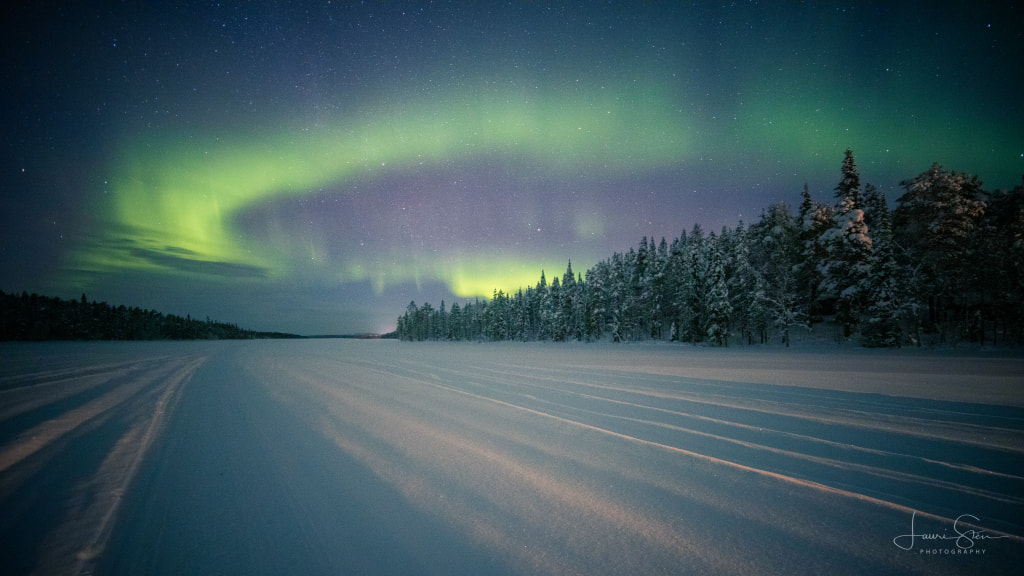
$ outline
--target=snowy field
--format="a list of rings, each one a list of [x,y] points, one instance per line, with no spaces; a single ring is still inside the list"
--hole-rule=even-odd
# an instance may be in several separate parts
[[[439,344],[387,341],[309,340],[196,343],[0,344],[0,563],[5,574],[895,574],[1011,574],[1024,563],[1024,359],[988,353],[798,349],[711,349],[664,345]]]

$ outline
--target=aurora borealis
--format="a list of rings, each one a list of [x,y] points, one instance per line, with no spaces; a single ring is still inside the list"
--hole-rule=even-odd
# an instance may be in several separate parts
[[[130,229],[136,242],[129,249],[101,246],[87,249],[82,257],[94,267],[176,268],[175,261],[191,275],[211,263],[215,275],[222,264],[230,264],[232,273],[284,278],[314,265],[343,283],[369,279],[377,294],[389,285],[428,278],[444,282],[459,297],[487,295],[496,286],[534,282],[542,263],[518,253],[508,257],[473,254],[450,261],[435,253],[446,243],[462,244],[483,239],[478,229],[466,238],[466,229],[479,227],[470,222],[437,227],[416,217],[404,218],[400,213],[416,203],[415,209],[438,214],[438,209],[423,205],[427,176],[399,186],[379,188],[385,175],[432,170],[439,164],[467,164],[449,172],[463,175],[494,157],[515,156],[542,177],[601,166],[605,175],[621,175],[648,166],[655,167],[685,154],[684,136],[667,99],[622,91],[602,98],[551,97],[537,104],[460,94],[456,105],[437,108],[412,103],[410,112],[373,113],[385,120],[348,127],[343,119],[306,131],[266,136],[255,142],[230,141],[179,147],[155,145],[143,154],[128,150],[114,194],[114,219]],[[281,229],[258,234],[238,220],[267,200],[306,197],[332,185],[341,202],[354,203],[344,189],[359,178],[371,178],[379,190],[371,194],[392,195],[394,189],[411,191],[404,199],[350,212],[356,219],[344,217],[303,230]],[[391,243],[367,258],[352,253],[335,262],[336,246],[317,232],[338,233],[361,227],[366,241]],[[583,216],[568,223],[578,240],[603,231],[599,219]],[[503,216],[520,222],[522,231],[542,221],[541,216],[507,206]],[[255,235],[261,249],[249,250],[245,240]],[[478,194],[502,184],[480,182]],[[371,227],[359,223],[369,215],[375,222]],[[446,208],[446,198],[437,197],[437,206]],[[523,270],[520,260],[534,265]]]
[[[387,331],[407,303],[489,296],[495,288],[510,291],[562,272],[569,259],[578,272],[647,236],[674,236],[698,222],[708,230],[755,219],[774,201],[796,202],[805,181],[817,198],[830,198],[845,148],[854,149],[864,179],[897,198],[900,184],[935,163],[979,175],[989,189],[1013,187],[1024,173],[1024,108],[1019,103],[1024,54],[1021,11],[1010,4],[978,4],[840,3],[621,3],[563,7],[540,3],[292,3],[4,8],[5,93],[0,289],[96,299],[236,322],[248,327],[308,334]]]

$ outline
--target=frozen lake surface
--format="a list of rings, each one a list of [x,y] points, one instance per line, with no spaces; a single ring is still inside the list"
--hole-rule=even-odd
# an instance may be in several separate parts
[[[0,344],[0,563],[6,574],[976,574],[1016,573],[1024,560],[1024,359],[984,353],[750,348],[711,349],[664,345],[445,344],[342,340],[201,342]]]

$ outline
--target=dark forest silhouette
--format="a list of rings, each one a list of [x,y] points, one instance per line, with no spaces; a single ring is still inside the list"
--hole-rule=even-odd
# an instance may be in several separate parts
[[[80,300],[67,300],[22,292],[21,296],[0,292],[0,341],[93,340],[182,340],[215,339],[291,338],[295,335],[276,332],[262,332],[240,328],[234,324],[176,316],[133,307],[115,306],[102,302],[89,302],[84,293]]]
[[[726,345],[737,340],[749,344],[777,341],[789,345],[793,331],[827,326],[836,342],[854,341],[870,347],[976,342],[985,345],[1019,345],[1024,343],[1024,185],[1009,191],[986,192],[977,177],[949,171],[938,165],[901,184],[904,190],[891,213],[884,195],[870,183],[862,188],[852,151],[846,150],[834,203],[815,202],[805,185],[797,214],[785,202],[769,206],[758,223],[707,233],[698,225],[671,241],[642,238],[639,246],[600,262],[581,276],[573,273],[571,260],[565,273],[549,282],[542,270],[538,284],[512,294],[496,289],[491,299],[438,306],[410,304],[398,319],[397,336],[405,340],[631,341],[665,340]]]

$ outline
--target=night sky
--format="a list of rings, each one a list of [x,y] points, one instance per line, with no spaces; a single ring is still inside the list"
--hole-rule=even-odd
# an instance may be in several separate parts
[[[551,280],[571,260],[577,272],[637,244],[643,235],[671,239],[697,222],[707,230],[757,221],[763,209],[782,200],[796,207],[805,182],[818,200],[831,200],[845,149],[853,149],[862,178],[897,199],[900,183],[936,163],[981,177],[987,189],[1012,189],[1024,173],[1024,10],[1010,2],[752,2],[596,2],[573,8],[546,2],[361,3],[337,2],[169,3],[127,2],[13,3],[2,11],[2,154],[0,158],[0,290],[103,301],[237,323],[247,328],[311,334],[389,331],[410,300],[448,303],[535,284],[542,268]]]

